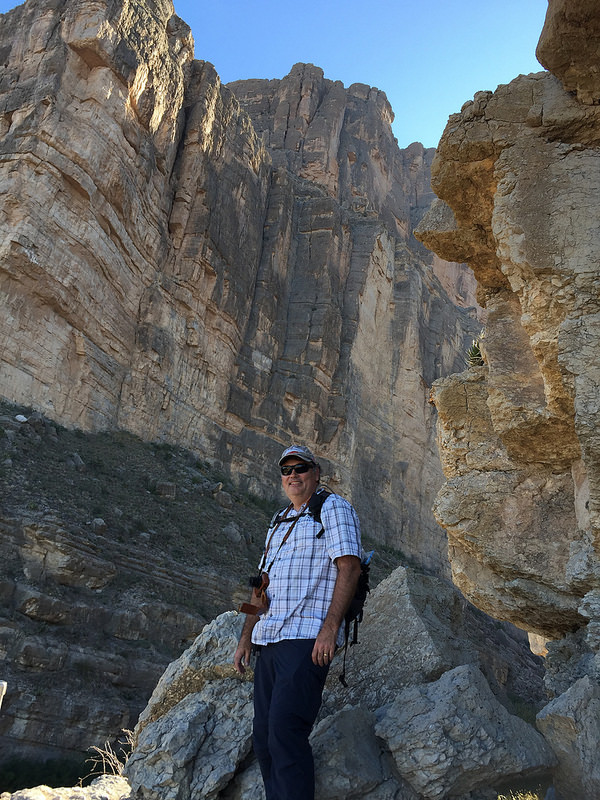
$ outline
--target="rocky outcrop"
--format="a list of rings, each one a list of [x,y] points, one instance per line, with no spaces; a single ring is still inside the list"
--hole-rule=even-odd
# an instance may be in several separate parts
[[[600,33],[600,25],[596,6],[593,0],[579,0],[575,3],[571,3],[566,0],[551,0],[536,52],[537,57],[541,64],[558,78],[566,91],[576,93],[578,100],[586,104],[594,104],[600,100],[600,76],[596,49],[592,43]]]
[[[425,687],[415,687],[405,690],[391,703],[379,710],[375,731],[388,745],[401,774],[421,796],[432,799],[461,796],[478,787],[492,787],[500,775],[512,779],[542,772],[554,763],[552,751],[542,736],[523,720],[509,713],[495,699],[481,672],[475,666],[461,666],[445,674],[436,682]]]
[[[267,498],[278,491],[273,459],[291,439],[301,439],[316,449],[330,483],[353,500],[373,537],[402,550],[430,569],[446,570],[446,540],[429,509],[442,477],[434,441],[434,411],[427,401],[432,380],[456,369],[478,325],[473,305],[472,276],[458,264],[445,264],[412,239],[412,227],[430,202],[429,170],[433,152],[416,144],[399,151],[391,131],[392,112],[383,92],[358,83],[347,89],[311,65],[296,65],[282,81],[247,81],[224,88],[210,64],[193,59],[191,34],[168,0],[147,3],[29,0],[3,17],[1,51],[6,65],[0,82],[2,216],[0,220],[0,296],[2,301],[0,383],[5,398],[32,405],[62,424],[92,430],[123,428],[144,438],[182,444],[230,472],[240,486]]]
[[[539,719],[560,759],[556,786],[559,796],[595,798],[600,790],[597,777],[587,767],[598,744],[597,725],[580,710],[588,701],[593,705],[597,690],[600,495],[598,393],[598,258],[600,245],[596,221],[598,209],[600,114],[597,103],[598,55],[589,33],[600,25],[598,10],[592,3],[551,1],[537,54],[551,72],[522,76],[493,93],[482,92],[450,118],[432,166],[432,185],[440,200],[419,228],[418,237],[444,258],[464,260],[472,266],[478,282],[478,295],[488,314],[481,344],[485,365],[436,382],[433,393],[440,419],[439,436],[446,481],[436,500],[436,517],[447,530],[454,583],[479,607],[549,640],[547,688],[558,696]]]
[[[6,793],[0,794],[2,800],[10,798],[14,800],[126,800],[132,796],[128,782],[122,777],[115,775],[103,775],[94,780],[92,784],[86,787],[58,788],[53,788],[46,786],[40,786],[30,789],[21,790],[12,794]]]
[[[534,711],[540,702],[541,660],[529,653],[525,639],[507,625],[500,629],[463,601],[456,589],[442,581],[399,568],[369,596],[359,644],[348,654],[348,690],[338,682],[340,654],[334,661],[326,688],[323,707],[311,738],[316,762],[317,797],[333,799],[394,797],[409,800],[497,797],[492,789],[505,781],[544,776],[556,761],[551,749],[534,727],[507,710],[503,704],[517,703]],[[134,796],[148,800],[194,796],[205,798],[227,797],[231,800],[264,796],[259,771],[251,756],[252,703],[250,682],[235,673],[230,659],[244,618],[230,612],[211,622],[188,650],[166,670],[136,728],[134,750],[124,769]],[[389,610],[386,619],[387,638],[380,635],[383,606]]]

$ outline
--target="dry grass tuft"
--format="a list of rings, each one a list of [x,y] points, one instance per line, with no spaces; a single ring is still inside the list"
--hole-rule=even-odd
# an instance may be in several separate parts
[[[106,741],[104,747],[93,746],[88,749],[93,753],[85,762],[91,765],[91,770],[89,774],[86,778],[104,775],[111,775],[122,776],[125,763],[131,752],[133,747],[133,732],[128,729],[122,729],[118,744],[118,751],[116,751],[109,741]]]

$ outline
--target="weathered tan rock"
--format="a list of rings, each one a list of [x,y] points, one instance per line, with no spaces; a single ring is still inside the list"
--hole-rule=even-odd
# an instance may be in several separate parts
[[[447,379],[436,388],[446,475],[453,478],[437,500],[437,518],[452,532],[451,553],[455,580],[474,602],[533,631],[556,637],[578,623],[576,611],[581,596],[569,561],[597,527],[595,508],[598,482],[594,444],[596,427],[590,399],[598,383],[582,351],[586,341],[593,341],[595,240],[586,201],[597,184],[595,151],[571,145],[572,125],[588,120],[582,140],[589,140],[592,110],[583,111],[550,74],[521,77],[493,94],[481,94],[450,120],[434,166],[436,191],[453,209],[456,224],[454,232],[446,226],[443,241],[434,228],[430,242],[445,258],[458,253],[472,263],[488,308],[487,325],[482,345],[487,366],[479,374]],[[464,413],[464,388],[479,386],[478,411]],[[419,235],[429,242],[426,220]],[[576,203],[580,213],[561,212]],[[472,184],[472,169],[481,177]],[[543,119],[533,113],[543,107]],[[561,129],[569,144],[560,142]]]
[[[486,379],[487,370],[481,367],[437,382],[434,395],[439,412],[439,429],[444,465],[448,479],[436,498],[435,512],[450,534],[449,549],[454,581],[464,594],[489,615],[511,620],[526,630],[559,638],[566,630],[584,622],[578,611],[579,601],[566,574],[573,546],[580,538],[573,501],[573,479],[569,473],[560,473],[511,459],[490,414],[489,383]]]
[[[560,761],[556,776],[557,797],[595,797],[598,791],[588,770],[588,745],[597,751],[599,732],[578,709],[595,702],[599,678],[598,652],[600,565],[599,372],[598,363],[600,297],[598,275],[600,244],[597,222],[600,161],[599,59],[593,33],[600,25],[600,15],[594,3],[551,0],[538,52],[541,61],[554,72],[520,77],[495,92],[481,92],[449,121],[432,166],[433,187],[440,199],[420,227],[419,238],[447,259],[464,258],[473,268],[488,315],[481,345],[486,366],[436,382],[434,397],[439,413],[439,438],[447,481],[436,499],[436,516],[448,531],[453,580],[481,608],[552,641],[547,643],[547,687],[555,698],[539,718]]]
[[[40,786],[29,789],[20,790],[12,794],[5,792],[0,794],[1,800],[50,800],[126,800],[131,797],[131,790],[127,781],[122,777],[115,775],[104,775],[95,779],[89,787],[75,787],[53,788],[46,786]]]
[[[549,0],[546,18],[536,52],[537,57],[544,67],[550,71],[560,79],[566,91],[576,92],[578,100],[587,104],[593,104],[600,99],[600,68],[598,64],[598,52],[595,44],[600,34],[600,24],[596,4],[591,0],[579,0],[575,3],[564,0]]]

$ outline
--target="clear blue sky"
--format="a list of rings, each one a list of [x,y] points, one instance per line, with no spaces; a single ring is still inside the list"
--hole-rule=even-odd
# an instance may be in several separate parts
[[[309,62],[320,66],[328,79],[340,80],[347,86],[358,81],[384,90],[395,112],[394,132],[403,148],[416,140],[428,147],[436,146],[450,113],[454,113],[479,90],[494,89],[500,84],[509,82],[518,75],[542,70],[534,55],[547,7],[547,0],[369,0],[304,0],[292,3],[281,0],[174,0],[176,13],[190,25],[194,36],[196,58],[211,61],[224,82],[247,78],[282,78],[296,62]],[[18,3],[0,0],[0,13],[10,9]]]

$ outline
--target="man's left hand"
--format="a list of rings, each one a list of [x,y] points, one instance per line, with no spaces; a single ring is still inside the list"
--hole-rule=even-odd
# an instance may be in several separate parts
[[[316,639],[312,654],[312,659],[314,664],[320,666],[326,666],[330,664],[335,652],[336,646],[337,628],[333,633],[323,628],[318,635]]]

